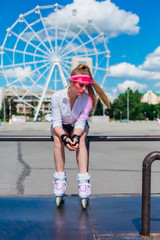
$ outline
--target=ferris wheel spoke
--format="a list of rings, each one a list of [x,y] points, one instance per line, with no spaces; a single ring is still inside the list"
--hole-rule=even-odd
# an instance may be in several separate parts
[[[66,52],[66,50],[72,43],[77,37],[78,35],[79,37],[80,33],[84,30],[82,29],[86,29],[85,28],[88,24],[88,23],[84,25],[80,30],[72,39],[69,43],[63,50],[61,53],[62,54],[65,50]]]
[[[63,65],[65,64],[61,64],[61,66],[66,75],[70,78],[70,74],[69,73],[65,68]],[[68,69],[68,66],[67,67]]]
[[[25,62],[26,57],[25,53],[27,49],[28,45],[29,44],[26,44],[23,55],[23,62],[25,66],[26,64],[26,60]],[[35,49],[35,51],[33,53],[33,63],[31,63],[35,65],[37,62],[37,61],[41,61],[39,60],[35,60],[35,58],[37,54],[36,51],[37,53],[37,49]],[[41,58],[46,58],[47,60],[45,61],[48,61],[48,56],[46,56],[42,55],[42,57],[40,54]],[[40,60],[43,62],[44,62],[44,60]],[[39,44],[38,47],[39,49]]]
[[[10,52],[14,52],[28,55],[33,56],[41,57],[42,59],[42,57],[47,59],[49,57],[42,55],[36,54],[28,52],[25,51],[25,52],[21,50],[14,49],[8,48],[5,47],[4,50],[6,50]]]
[[[104,54],[107,52],[105,51],[101,51],[103,52],[96,52],[98,53],[92,52],[94,53],[88,53],[87,55],[85,54],[79,54],[79,57],[83,57],[92,56]],[[63,59],[70,59],[70,57],[66,56],[68,57],[64,57]]]
[[[57,27],[57,20],[56,18],[55,25],[55,53],[57,56],[57,36],[58,32]]]
[[[71,61],[65,60],[61,61],[67,64],[71,64],[72,61],[70,60]]]
[[[18,80],[20,79],[17,79],[5,85],[7,86],[11,86],[20,81]]]
[[[46,60],[41,60],[37,61],[25,62],[25,64],[23,63],[15,63],[10,65],[6,65],[6,67],[4,64],[3,68],[6,69],[14,67],[17,67],[26,65],[30,65],[36,63],[41,63],[48,62],[46,63],[50,62]]]
[[[50,49],[49,49],[39,36],[32,27],[26,20],[24,17],[24,21],[30,30],[33,32],[34,36],[38,37],[37,38],[45,48],[47,51],[47,52],[51,53]]]
[[[26,93],[21,97],[20,96],[20,100],[24,100],[23,99],[26,95],[28,93],[32,93],[30,94],[38,98],[39,99],[41,98],[36,94],[34,93],[36,92],[30,92],[30,91],[38,82],[48,70],[50,66],[43,72],[43,73],[33,84],[30,88],[26,87],[23,83],[23,87],[26,89]],[[29,76],[27,76],[31,79],[29,80],[34,80]]]
[[[71,22],[69,22],[69,23],[64,34],[63,38],[61,42],[61,44],[59,48],[58,53],[60,53],[61,49],[66,38],[67,34],[69,31],[70,26]]]
[[[68,69],[70,69],[70,65],[66,63],[63,61],[62,64],[63,65]]]
[[[36,112],[34,118],[34,120],[35,122],[38,116],[39,111],[44,98],[46,92],[51,78],[55,65],[54,63],[51,67],[50,71],[45,84],[44,87],[44,89],[38,104]]]
[[[83,42],[79,36],[76,36],[76,38],[82,45],[83,43]],[[66,37],[67,35],[64,37],[64,41],[68,44],[71,42],[67,40]],[[71,30],[70,29],[71,34],[75,36],[75,33]],[[84,50],[87,55],[87,50],[84,45]],[[61,55],[63,53],[59,51],[58,53]],[[67,32],[65,33],[67,34]],[[84,30],[84,29],[83,28],[83,30]]]
[[[17,93],[14,89],[10,89],[13,91],[15,98],[16,96],[19,100],[19,95]],[[22,99],[22,101],[23,103],[28,105],[29,106],[33,108],[33,106],[26,101]]]
[[[6,55],[8,60],[9,60],[10,63],[12,63],[12,59],[10,58],[6,52],[5,51],[5,55]],[[3,61],[2,62],[4,65]]]
[[[15,33],[16,32],[11,31],[12,34],[19,39],[20,39],[25,42],[29,45],[30,45],[34,48],[37,49],[37,47],[37,46],[29,41],[28,42],[25,38],[21,37],[22,36]],[[39,48],[38,49],[38,50],[44,54],[49,56],[48,52],[45,52],[43,49]],[[32,37],[33,39],[33,36]]]
[[[54,52],[54,50],[52,45],[51,40],[50,38],[47,30],[42,16],[41,14],[41,10],[39,13],[40,14],[40,18],[42,23],[47,37],[51,50],[51,52],[55,53]]]
[[[76,50],[82,47],[83,46],[84,46],[91,42],[92,40],[91,39],[87,41],[80,45],[79,45],[73,49],[62,55],[63,57]],[[93,38],[94,40],[100,37],[98,36],[97,36]]]
[[[106,59],[106,56],[104,56],[100,59],[99,63],[99,67],[104,60],[105,57]]]
[[[26,90],[27,94],[30,94],[38,99],[40,99],[40,96],[39,98],[38,94],[35,93],[30,91],[31,89],[28,91],[28,87]],[[19,101],[22,101],[27,103],[28,104],[27,100],[26,100],[23,98],[27,95],[24,96],[19,98]]]
[[[40,48],[39,47],[41,44],[41,42],[38,44],[38,49],[37,46],[33,44],[34,48],[40,51],[41,50],[44,52],[42,53],[48,56],[51,55],[49,53],[44,51]],[[28,40],[26,46],[24,50],[26,51],[27,48],[29,44],[29,42],[32,47],[31,42],[32,41],[34,37],[33,33],[32,35]],[[28,25],[21,33],[20,36],[25,35],[25,33],[28,29]],[[40,19],[36,21],[35,20],[34,24],[40,21]],[[42,33],[43,30],[40,30],[39,33]],[[22,37],[19,39],[22,40]],[[24,38],[23,38],[23,39],[27,40]],[[18,43],[18,40],[17,41]],[[16,47],[16,44],[15,45]]]
[[[95,42],[87,30],[88,29],[84,29],[84,32],[88,37],[91,41],[95,54],[96,60],[96,67],[98,63],[98,58],[97,51],[98,53],[97,48]],[[87,56],[88,58],[88,55]]]
[[[32,108],[36,109],[35,108],[31,103],[30,104],[27,100],[20,98],[22,97],[19,97],[19,95],[16,94],[16,96],[18,96],[19,98],[19,102],[20,101],[24,103]],[[39,99],[39,96],[37,94],[33,94],[31,91],[31,95],[38,99]]]
[[[30,74],[36,73],[38,71],[42,69],[48,65],[52,64],[49,62],[45,63],[47,64],[42,65],[39,67],[31,71]]]
[[[102,33],[102,32],[94,22],[92,22],[92,25],[94,29],[95,29],[97,33],[99,33],[100,36]]]
[[[31,74],[35,73],[39,70],[43,69],[43,68],[47,67],[46,72],[47,70],[49,67],[46,66],[49,65],[50,67],[51,63],[47,63],[31,71]],[[39,80],[39,79],[38,78],[38,80]],[[37,80],[36,79],[36,81],[37,81]]]
[[[70,67],[71,69],[70,65],[71,67],[71,60],[70,62],[66,61],[68,62],[65,61],[62,61],[61,64],[64,68],[64,69],[68,69],[66,70],[70,72]],[[71,74],[66,74],[69,76]]]
[[[93,69],[101,70],[102,71],[106,71],[106,68],[105,67],[103,68],[95,66],[92,66]]]
[[[88,31],[87,30],[87,29],[82,30],[84,31],[84,32],[91,41],[94,48],[94,50],[95,48],[97,52],[97,50],[96,45],[94,39],[95,38],[92,38]]]
[[[35,81],[34,82],[32,86],[31,85],[29,89],[27,89],[26,93],[20,98],[22,99],[27,95],[29,91],[31,91],[32,88],[35,87],[35,86],[44,75],[49,69],[51,67],[51,63],[45,70],[42,74],[43,75],[39,76],[39,78]],[[41,98],[39,97],[38,97],[39,99]],[[32,79],[31,78],[31,80],[32,80]]]
[[[30,76],[30,75],[34,73],[39,69],[39,70],[45,67],[51,63],[47,63],[43,65],[37,69],[35,69],[29,73],[31,74],[27,76],[27,77],[31,78],[29,79],[33,81],[31,82],[35,82]],[[8,85],[12,86],[13,85],[16,83],[20,82],[20,79],[17,78],[17,79],[9,83]],[[39,81],[39,80],[40,79],[36,80],[36,82]],[[13,67],[13,66],[12,65],[12,67]]]

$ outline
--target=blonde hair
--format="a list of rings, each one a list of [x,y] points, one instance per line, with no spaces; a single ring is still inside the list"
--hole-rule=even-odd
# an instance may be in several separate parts
[[[110,103],[107,96],[106,95],[99,85],[97,84],[93,78],[90,70],[88,66],[83,64],[79,64],[76,68],[72,70],[71,75],[71,76],[76,75],[82,74],[87,75],[89,75],[91,79],[92,79],[95,84],[93,85],[89,85],[88,87],[88,91],[90,98],[91,96],[93,108],[95,109],[96,107],[97,100],[94,90],[94,88],[97,94],[98,94],[100,98],[107,107],[110,108]]]

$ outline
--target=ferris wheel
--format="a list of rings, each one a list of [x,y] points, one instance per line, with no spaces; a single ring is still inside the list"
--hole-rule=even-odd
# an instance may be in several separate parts
[[[1,47],[0,46],[1,62],[0,67],[6,83],[7,88],[11,89],[19,101],[33,108],[35,111],[34,121],[36,121],[37,117],[46,94],[47,90],[51,90],[55,91],[63,88],[67,86],[69,82],[69,78],[71,70],[75,63],[87,63],[91,68],[93,76],[99,85],[103,86],[109,73],[109,62],[110,52],[107,46],[104,34],[94,22],[94,19],[89,19],[84,23],[78,23],[76,18],[77,18],[78,9],[72,9],[70,13],[70,18],[67,22],[63,20],[63,13],[64,7],[57,4],[46,6],[38,6],[26,13],[18,15],[19,17],[7,31],[5,38]],[[38,104],[36,107],[30,99],[32,98],[37,100]],[[19,93],[21,89],[21,94]]]

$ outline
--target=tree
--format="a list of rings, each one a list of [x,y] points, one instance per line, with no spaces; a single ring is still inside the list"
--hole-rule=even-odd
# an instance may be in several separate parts
[[[30,115],[29,115],[32,119],[34,117],[35,113],[35,109],[34,108],[30,108]],[[36,108],[38,104],[38,102],[34,101],[32,101],[31,104],[33,106]]]
[[[142,103],[141,100],[142,95],[137,89],[134,93],[131,89],[128,89],[129,93],[129,119],[132,120],[143,120],[147,118],[151,120],[153,120],[158,117],[160,117],[160,103],[158,104],[152,105],[154,104]],[[123,118],[127,118],[127,91],[124,93],[119,95],[117,99],[115,99],[113,103],[111,105],[110,117],[112,118],[119,119],[122,117]]]
[[[103,115],[103,105],[100,99],[98,99],[96,109],[94,113],[94,115]]]
[[[119,95],[117,99],[115,100],[111,106],[112,111],[111,112],[111,117],[115,117],[115,119],[120,119],[122,116],[122,120],[123,118],[127,118],[127,92],[128,90],[129,102],[129,119],[132,120],[144,119],[142,103],[141,105],[140,100],[142,95],[141,94],[137,89],[134,93],[131,89],[129,89],[124,93]]]
[[[16,114],[16,105],[13,98],[8,99],[7,97],[3,100],[2,105],[2,107],[0,111],[0,119],[3,120],[4,120],[4,104],[5,106],[5,113],[6,119],[8,122],[9,118],[9,114],[14,115],[12,114]],[[11,113],[9,113],[9,112],[11,108]],[[5,100],[5,105],[4,103]]]

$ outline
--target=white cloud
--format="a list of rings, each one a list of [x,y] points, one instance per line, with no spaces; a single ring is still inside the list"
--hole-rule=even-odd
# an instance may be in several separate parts
[[[31,68],[32,67],[28,66],[24,68],[21,67],[13,68],[8,69],[3,71],[4,73],[7,78],[15,79],[24,81],[27,77],[31,75]]]
[[[108,38],[117,36],[120,34],[137,34],[139,31],[139,26],[137,26],[137,25],[139,21],[139,17],[131,12],[127,12],[124,10],[119,9],[113,2],[112,4],[109,0],[103,1],[87,0],[73,0],[75,1],[71,4],[66,5],[64,8],[56,12],[51,14],[46,18],[45,23],[50,26],[54,25],[55,27],[56,17],[57,19],[57,24],[63,26],[67,26],[70,22],[75,24],[73,25],[77,26],[80,25],[84,26],[88,21],[88,19],[94,20],[94,22],[99,29],[104,32]],[[72,11],[76,8],[77,12],[76,16],[73,16]]]
[[[156,87],[160,87],[160,82],[157,83],[153,85]]]
[[[129,63],[123,62],[122,63],[111,66],[110,69],[111,76],[114,78],[123,78],[127,79],[128,78],[132,78],[137,79],[135,78],[140,78],[148,80],[153,80],[160,79],[160,72],[154,72],[146,70],[144,70],[140,67],[136,67],[135,65]]]
[[[158,46],[153,53],[148,54],[146,57],[146,59],[144,63],[140,66],[138,67],[141,69],[143,69],[151,71],[160,71],[160,46]]]
[[[149,71],[142,70],[138,68],[134,65],[130,64],[131,63],[122,62],[122,63],[115,65],[111,66],[110,69],[111,75],[112,77],[121,78],[147,78],[149,73],[147,72]]]
[[[145,88],[146,90],[147,86],[146,84],[142,84],[135,81],[127,80],[122,83],[118,84],[117,88],[119,92],[124,92],[129,88],[133,91],[139,90],[139,92],[142,92]]]
[[[109,97],[110,97],[111,102],[112,102],[118,97],[120,93],[124,93],[129,87],[132,91],[136,92],[134,91],[138,90],[139,92],[143,92],[143,89],[144,91],[147,87],[147,85],[146,84],[142,84],[135,81],[127,80],[122,83],[118,84],[115,88],[111,89],[110,93],[106,95]]]
[[[20,86],[14,85],[9,88],[6,89],[6,91],[10,91],[10,89],[14,90],[16,92],[22,91],[29,92],[31,93],[32,91],[34,96],[36,93],[40,93],[43,92],[44,88],[42,85],[36,84],[38,85],[33,85],[29,86],[31,85]]]

